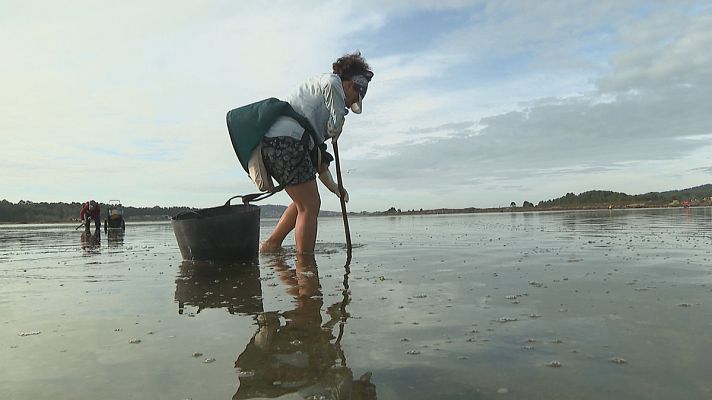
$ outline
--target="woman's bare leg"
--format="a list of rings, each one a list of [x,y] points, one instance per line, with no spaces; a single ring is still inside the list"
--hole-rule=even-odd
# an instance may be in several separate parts
[[[263,242],[260,248],[262,252],[276,251],[280,249],[283,241],[290,232],[295,228],[295,240],[298,253],[313,253],[315,245],[317,229],[317,219],[320,207],[320,199],[315,179],[298,185],[289,186],[285,189],[293,201],[284,212],[277,225],[267,240]]]
[[[317,233],[317,222],[320,206],[320,199],[317,187],[316,179],[296,185],[287,187],[286,190],[296,207],[297,213],[295,225],[295,238],[297,253],[306,254],[310,254],[314,252]]]
[[[287,235],[294,229],[297,217],[297,209],[295,204],[293,201],[283,213],[277,225],[267,240],[266,240],[261,244],[260,249],[263,252],[272,252],[281,249],[282,244]]]

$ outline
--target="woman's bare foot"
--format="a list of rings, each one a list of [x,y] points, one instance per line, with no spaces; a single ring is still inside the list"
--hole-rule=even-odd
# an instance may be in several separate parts
[[[260,244],[260,252],[263,253],[276,253],[281,251],[282,249],[281,244],[277,244],[272,242],[268,240],[266,240]]]

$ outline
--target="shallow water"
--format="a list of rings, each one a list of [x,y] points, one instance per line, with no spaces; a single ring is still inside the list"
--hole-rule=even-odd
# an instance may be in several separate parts
[[[321,219],[315,267],[296,263],[293,254],[260,256],[259,266],[213,266],[182,262],[170,224],[131,224],[124,235],[84,236],[71,225],[0,226],[0,398],[17,399],[187,399],[217,399],[271,397],[297,392],[308,398],[348,398],[351,393],[385,399],[627,399],[712,398],[712,334],[712,212],[711,208],[353,218],[349,219],[355,247],[348,275],[341,219]],[[264,238],[277,221],[264,219],[260,235]],[[365,372],[373,372],[369,384],[357,382]]]

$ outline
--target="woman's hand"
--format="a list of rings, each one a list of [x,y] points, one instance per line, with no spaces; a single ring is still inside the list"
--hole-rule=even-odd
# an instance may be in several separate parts
[[[332,145],[335,141],[336,143],[342,131],[341,127],[337,129],[327,126],[327,136],[331,138]]]
[[[342,198],[337,182],[335,182],[328,168],[323,168],[319,175],[319,178],[326,188],[330,190],[333,193],[337,195],[337,197]],[[346,203],[349,199],[348,193],[344,188],[343,191],[343,198]]]
[[[344,187],[343,189],[343,198],[345,203],[348,203],[349,199],[349,197],[348,193]],[[342,197],[340,196],[339,196],[340,198]]]

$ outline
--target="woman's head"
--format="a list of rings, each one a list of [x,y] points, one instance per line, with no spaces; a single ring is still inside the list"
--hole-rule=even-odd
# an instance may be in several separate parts
[[[354,113],[361,114],[362,106],[362,100],[365,95],[370,81],[374,74],[360,52],[357,52],[345,55],[336,60],[332,65],[333,73],[339,75],[346,95],[345,102],[347,107],[351,108]]]

